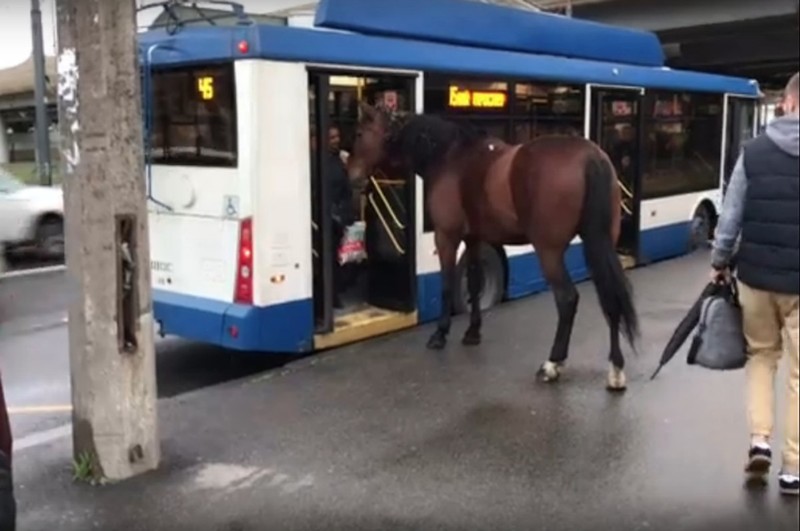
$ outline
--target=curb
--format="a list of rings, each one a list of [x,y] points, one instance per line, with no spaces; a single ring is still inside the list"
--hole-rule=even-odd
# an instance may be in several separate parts
[[[51,266],[14,271],[10,271],[2,274],[0,274],[0,281],[22,278],[40,276],[58,273],[62,273],[67,271],[66,265],[54,265],[56,266]]]
[[[36,316],[17,319],[5,322],[0,325],[0,341],[11,337],[32,334],[68,325],[68,315],[64,312],[55,312],[42,316]]]

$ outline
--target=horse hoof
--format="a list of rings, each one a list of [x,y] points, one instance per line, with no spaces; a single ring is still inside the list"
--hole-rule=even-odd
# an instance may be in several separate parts
[[[442,350],[446,345],[446,339],[444,335],[436,331],[429,339],[427,344],[427,348],[433,350]]]
[[[612,365],[609,370],[607,385],[607,390],[616,393],[624,392],[627,388],[625,371],[617,368]]]
[[[550,361],[546,361],[541,367],[538,372],[538,374],[541,380],[546,383],[552,383],[558,381],[560,378],[561,373],[561,369],[560,365],[554,362]]]
[[[478,346],[481,342],[481,336],[480,332],[473,331],[468,329],[464,336],[462,340],[462,344],[466,346]]]

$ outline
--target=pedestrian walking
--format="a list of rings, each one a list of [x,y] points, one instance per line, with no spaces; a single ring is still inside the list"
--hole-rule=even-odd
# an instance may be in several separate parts
[[[736,271],[748,356],[746,366],[746,401],[751,438],[746,471],[751,478],[765,480],[772,465],[771,441],[774,427],[775,378],[780,360],[786,354],[789,362],[785,435],[779,481],[782,494],[797,495],[800,486],[798,464],[798,374],[800,363],[798,304],[800,293],[800,168],[797,161],[800,148],[800,120],[798,116],[800,101],[800,74],[795,74],[786,86],[782,103],[783,115],[770,122],[765,132],[745,145],[734,168],[724,200],[712,253],[712,278],[719,282],[730,280],[730,261],[736,253]]]

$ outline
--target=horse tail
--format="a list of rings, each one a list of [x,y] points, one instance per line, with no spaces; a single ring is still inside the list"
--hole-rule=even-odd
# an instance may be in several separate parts
[[[612,188],[616,181],[615,173],[609,161],[596,153],[588,158],[585,171],[585,194],[579,232],[583,243],[584,257],[591,272],[601,307],[609,323],[623,323],[622,331],[632,347],[639,334],[638,318],[633,301],[632,290],[618,257],[612,235],[613,208],[618,205],[612,205]]]

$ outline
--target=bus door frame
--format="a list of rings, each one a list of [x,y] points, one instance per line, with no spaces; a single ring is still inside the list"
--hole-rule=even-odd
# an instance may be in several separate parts
[[[731,106],[737,102],[752,102],[753,106],[753,123],[751,124],[752,134],[751,138],[755,137],[758,133],[759,121],[759,99],[755,97],[725,93],[723,105],[723,123],[721,139],[722,142],[720,154],[720,168],[719,191],[720,203],[717,207],[718,212],[721,211],[721,206],[729,180],[739,154],[733,159],[729,161],[729,152],[734,143],[743,144],[744,140],[738,138],[738,133],[741,129],[740,125],[740,120],[741,116],[738,112],[732,115],[730,114]],[[729,143],[729,135],[735,135],[735,137],[731,137]],[[728,119],[733,117],[733,123]]]
[[[315,119],[313,125],[316,129],[316,150],[315,155],[316,175],[312,174],[312,179],[316,179],[318,205],[312,205],[312,208],[319,208],[318,228],[322,244],[319,257],[322,277],[322,324],[316,329],[316,333],[327,333],[334,331],[333,284],[333,262],[335,249],[331,239],[332,235],[331,205],[330,200],[331,191],[330,180],[325,173],[327,166],[324,162],[324,157],[327,152],[329,144],[328,132],[330,124],[330,118],[328,114],[328,97],[330,90],[329,73],[308,70],[309,86],[315,93]],[[312,298],[316,307],[316,299],[319,294],[312,288]]]
[[[631,215],[635,228],[635,233],[632,254],[638,264],[641,260],[641,220],[642,188],[646,148],[645,123],[645,98],[647,94],[646,88],[642,87],[604,84],[590,84],[586,84],[584,131],[585,137],[597,143],[601,136],[602,122],[602,98],[607,95],[612,96],[616,95],[629,98],[637,102],[638,114],[634,121],[637,129],[636,135],[637,151],[635,159],[636,170],[633,179],[632,211]]]

